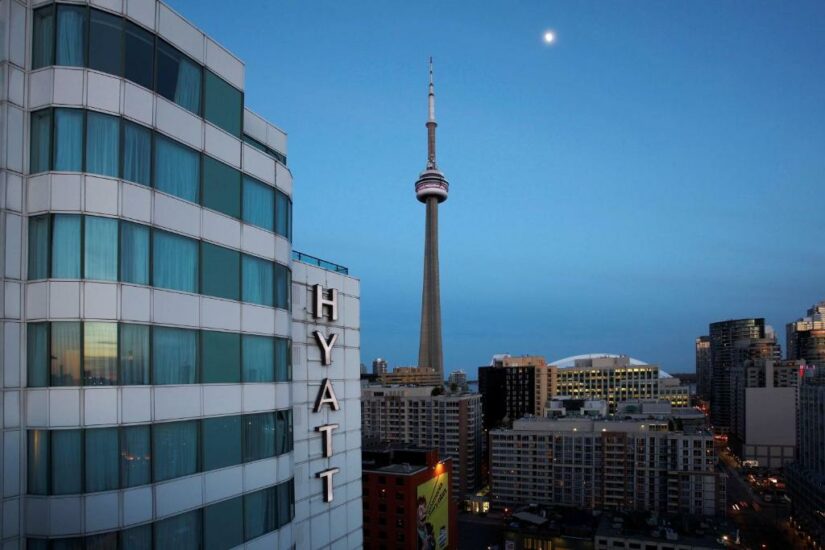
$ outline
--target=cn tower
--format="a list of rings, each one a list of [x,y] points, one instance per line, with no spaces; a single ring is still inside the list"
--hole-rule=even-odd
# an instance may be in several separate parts
[[[428,156],[425,170],[420,175],[415,184],[416,196],[418,200],[426,205],[426,218],[423,285],[418,367],[428,367],[434,369],[440,378],[444,379],[441,326],[439,267],[438,238],[438,205],[447,199],[449,186],[442,172],[438,169],[436,161],[436,139],[435,96],[433,78],[432,57],[429,62],[428,119],[426,125],[428,136]]]

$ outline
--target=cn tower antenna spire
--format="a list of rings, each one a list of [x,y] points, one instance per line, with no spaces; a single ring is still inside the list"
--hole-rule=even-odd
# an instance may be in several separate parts
[[[434,88],[433,65],[432,56],[429,59],[429,78],[428,101],[428,119],[426,124],[428,131],[428,152],[427,169],[436,169],[436,149],[435,132],[437,125],[435,117],[435,95]]]

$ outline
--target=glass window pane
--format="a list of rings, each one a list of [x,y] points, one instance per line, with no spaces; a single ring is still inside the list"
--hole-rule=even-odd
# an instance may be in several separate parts
[[[229,417],[209,418],[202,420],[203,471],[206,471],[241,464],[241,416],[236,416]]]
[[[201,269],[202,279],[201,294],[236,300],[240,298],[240,252],[203,242],[201,248]]]
[[[59,5],[57,7],[58,13],[56,43],[56,64],[64,66],[76,66],[81,67],[85,65],[87,13],[86,7]]]
[[[89,429],[85,431],[85,479],[86,487],[85,492],[93,492],[119,489],[119,461],[118,428],[101,428],[99,429]]]
[[[48,278],[49,250],[49,216],[45,216],[29,217],[28,256],[28,279],[31,280]]]
[[[151,460],[150,429],[148,425],[123,427],[120,432],[120,465],[121,487],[127,488],[151,483]]]
[[[27,328],[27,387],[45,387],[49,385],[48,349],[49,323],[28,323]]]
[[[85,221],[84,278],[90,279],[116,281],[118,264],[118,219],[86,216]]]
[[[89,67],[111,74],[120,76],[122,72],[122,34],[123,18],[92,8],[91,13],[89,40]]]
[[[244,449],[243,458],[245,462],[257,460],[274,456],[275,452],[275,426],[273,413],[263,413],[263,414],[244,415]]]
[[[192,384],[197,383],[197,331],[166,327],[154,327],[152,345],[153,349],[152,358],[153,375],[152,382],[159,385],[170,384]]]
[[[280,338],[275,338],[275,373],[276,381],[292,381],[291,349],[290,342],[288,339]]]
[[[153,286],[189,292],[198,292],[198,242],[192,239],[157,230],[153,234]]]
[[[119,173],[120,120],[118,117],[89,111],[87,115],[86,148],[86,172],[114,177],[118,177]]]
[[[70,538],[54,539],[51,542],[51,550],[84,550],[84,542],[83,538],[78,537],[74,538]]]
[[[201,546],[201,509],[171,517],[154,523],[154,547],[160,549],[189,550],[199,550]]]
[[[52,322],[51,327],[51,369],[50,386],[80,386],[81,329],[81,322]]]
[[[240,545],[244,542],[243,523],[243,501],[242,496],[205,507],[204,512],[204,550],[226,550]]]
[[[85,545],[84,550],[117,550],[118,546],[118,532],[111,532],[103,534],[88,536],[83,540]]]
[[[51,134],[52,111],[48,109],[32,113],[31,118],[31,129],[30,172],[33,174],[50,170]]]
[[[36,69],[52,65],[54,60],[54,10],[53,5],[34,10],[33,27],[32,52],[32,69]]]
[[[203,155],[203,172],[204,170],[202,205],[236,218],[240,218],[241,214],[240,172],[231,167],[208,156]]]
[[[274,365],[275,343],[274,339],[270,337],[251,335],[244,334],[243,337],[243,347],[242,351],[243,365],[243,382],[270,382],[274,381]]]
[[[289,417],[286,410],[275,411],[276,432],[275,451],[276,456],[289,451],[291,436]]]
[[[243,255],[243,286],[242,301],[249,302],[269,306],[273,306],[273,263],[269,261],[251,256]]]
[[[198,202],[199,196],[200,163],[199,154],[195,151],[157,134],[155,141],[154,170],[154,185],[159,190],[192,202]]]
[[[122,176],[125,180],[148,186],[151,185],[151,131],[147,128],[124,120],[123,145],[123,161]]]
[[[277,518],[276,501],[273,489],[267,489],[245,495],[244,496],[244,528],[245,539],[248,540],[258,537],[270,531],[275,529]]]
[[[153,474],[153,481],[157,482],[192,474],[197,472],[198,438],[197,421],[187,421],[156,424],[152,424]]]
[[[279,528],[289,523],[292,519],[292,515],[291,511],[293,505],[291,491],[291,481],[289,482],[281,483],[276,488],[278,519],[277,527]]]
[[[292,205],[290,200],[287,195],[279,191],[276,191],[276,227],[275,232],[291,241],[291,211]]]
[[[28,430],[27,455],[27,493],[37,495],[45,495],[49,494],[49,450],[50,445],[49,436],[49,431],[45,430]]]
[[[55,126],[54,139],[54,170],[61,171],[73,171],[78,172],[82,170],[83,126],[83,111],[78,109],[72,109],[56,108],[54,112],[54,122]]]
[[[119,326],[120,333],[119,337],[121,385],[146,385],[150,384],[149,371],[150,343],[150,330],[148,325],[123,324]]]
[[[81,446],[81,430],[51,430],[51,494],[57,495],[66,494],[77,494],[82,493]]]
[[[182,54],[178,50],[158,39],[156,89],[159,94],[196,114],[200,114],[201,80],[201,67]]]
[[[79,279],[81,275],[80,251],[81,247],[81,217],[77,215],[60,214],[53,217],[52,226],[52,235],[51,258],[52,262],[51,273],[52,277],[59,278]]]
[[[125,51],[125,70],[124,75],[127,79],[151,90],[153,81],[154,49],[154,36],[149,32],[126,20],[125,25],[125,37],[124,41]]]
[[[237,137],[241,137],[242,99],[242,93],[238,90],[207,69],[204,76],[205,83],[204,104],[204,118],[233,135]]]
[[[275,307],[290,310],[291,304],[291,272],[286,266],[276,263],[274,264],[275,272]]]
[[[243,220],[247,223],[266,229],[270,231],[274,231],[275,204],[275,190],[271,187],[261,182],[245,176],[243,180]]]
[[[126,222],[120,222],[120,281],[145,285],[149,285],[149,227]]]
[[[119,532],[119,546],[120,550],[152,550],[152,524],[148,524],[120,531]]]
[[[236,333],[205,331],[201,331],[202,355],[202,383],[240,383],[240,334]]]
[[[83,360],[84,378],[83,383],[88,386],[101,385],[117,385],[118,381],[117,372],[117,343],[118,328],[117,323],[93,322],[85,322],[84,327],[84,355]]]
[[[26,541],[26,550],[49,550],[49,539],[27,538]]]

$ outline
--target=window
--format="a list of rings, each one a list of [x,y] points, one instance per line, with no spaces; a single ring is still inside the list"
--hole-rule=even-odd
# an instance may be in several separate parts
[[[204,97],[204,118],[224,130],[237,137],[241,138],[241,131],[243,103],[242,93],[207,69],[204,75],[205,86]]]
[[[153,383],[158,385],[171,384],[192,384],[197,383],[197,331],[191,330],[157,326],[153,328],[152,357]]]
[[[51,335],[50,357],[51,361],[50,374],[50,386],[80,386],[81,322],[51,322]]]
[[[275,377],[276,381],[292,381],[291,351],[290,340],[283,338],[275,338]]]
[[[275,201],[275,190],[271,187],[263,183],[244,175],[243,180],[243,221],[270,231],[274,231]]]
[[[203,471],[205,471],[241,464],[241,416],[236,416],[228,417],[208,418],[202,420]]]
[[[74,171],[78,172],[82,170],[83,128],[84,111],[77,109],[56,108],[54,112],[54,152],[53,166],[56,171]]]
[[[83,324],[84,330],[83,344],[84,348],[83,365],[83,384],[87,386],[112,385],[117,385],[118,381],[117,372],[118,356],[117,352],[118,344],[118,329],[116,323],[93,322],[87,322]]]
[[[241,218],[241,176],[240,172],[231,167],[208,156],[203,155],[203,188],[202,205],[236,218]]]
[[[27,387],[47,387],[49,384],[48,374],[49,336],[49,323],[32,323],[27,325]]]
[[[291,272],[286,266],[276,263],[274,264],[275,274],[275,307],[290,310],[291,306]]]
[[[118,265],[118,219],[85,216],[84,278],[89,279],[116,281]]]
[[[146,524],[124,530],[118,532],[119,536],[119,550],[152,550],[152,524]]]
[[[149,285],[149,228],[142,225],[121,221],[120,226],[120,281],[145,285]]]
[[[156,482],[192,474],[197,472],[198,459],[198,429],[197,421],[152,424],[153,480]]]
[[[198,242],[192,239],[157,230],[153,234],[153,284],[158,287],[190,292],[198,292]]]
[[[244,417],[244,444],[243,461],[247,462],[275,456],[275,434],[274,413],[264,413],[260,414],[248,415]]]
[[[120,437],[121,487],[126,488],[151,483],[151,461],[150,428],[147,424],[142,426],[133,426],[121,428]]]
[[[31,143],[30,152],[30,172],[33,174],[48,171],[51,164],[50,160],[52,131],[52,111],[48,109],[31,113],[31,134],[30,139]]]
[[[57,5],[56,51],[56,64],[63,66],[74,66],[81,67],[85,65],[87,13],[87,8],[78,6]]]
[[[243,377],[243,382],[270,382],[274,381],[274,366],[275,340],[270,337],[251,335],[244,334],[242,338]]]
[[[245,537],[248,541],[276,528],[277,514],[274,488],[270,488],[262,491],[244,495],[244,519]]]
[[[32,53],[32,70],[52,65],[54,64],[54,6],[48,6],[34,11],[33,24]]]
[[[280,410],[275,412],[276,426],[276,435],[275,454],[278,455],[288,452],[292,449],[292,410]]]
[[[58,495],[69,494],[78,494],[82,492],[81,482],[82,478],[81,461],[82,450],[81,443],[81,430],[51,430],[51,489],[50,494]]]
[[[189,201],[197,203],[199,198],[200,162],[199,153],[183,145],[157,134],[155,141],[154,160],[153,166],[154,172],[154,185],[159,190]]]
[[[123,324],[119,326],[120,381],[121,385],[147,385],[151,382],[149,376],[150,338],[150,329],[149,325]]]
[[[51,252],[51,277],[58,278],[80,279],[81,275],[80,255],[81,233],[81,217],[77,215],[55,215],[53,218]]]
[[[204,515],[204,550],[223,550],[236,547],[244,543],[243,520],[243,498],[239,497],[205,507],[203,511]]]
[[[164,41],[158,39],[157,58],[156,91],[161,95],[196,114],[200,114],[201,80],[201,67]]]
[[[117,428],[102,428],[85,430],[85,492],[93,492],[119,489],[119,467],[118,460],[119,448]]]
[[[148,186],[151,182],[151,131],[145,127],[123,120],[123,144],[122,179]]]
[[[122,74],[122,44],[123,22],[122,18],[93,8],[90,12],[89,53],[89,67],[104,72],[118,76]]]
[[[275,489],[277,502],[278,520],[277,527],[279,528],[290,522],[294,516],[293,504],[294,498],[293,494],[294,490],[293,481],[279,484]]]
[[[201,335],[202,355],[202,383],[240,383],[240,334],[224,332],[202,331]]]
[[[238,300],[240,295],[240,252],[203,242],[201,242],[201,272],[202,276],[201,293],[207,295],[234,300]]]
[[[49,216],[29,217],[28,270],[28,280],[44,279],[48,278],[49,252]]]
[[[45,495],[49,494],[49,458],[50,453],[49,446],[49,431],[45,430],[28,430],[27,453],[27,493],[37,495]]]
[[[273,306],[273,266],[272,262],[246,255],[243,255],[243,286],[242,301],[249,302],[269,306]]]
[[[128,21],[125,21],[124,48],[125,69],[124,74],[127,79],[151,90],[153,86],[154,60],[154,35]]]
[[[291,241],[291,230],[292,226],[291,213],[291,202],[288,196],[279,191],[276,191],[276,227],[275,232]]]
[[[174,516],[157,522],[153,524],[154,532],[154,548],[182,550],[198,550],[202,547],[201,540],[201,517],[200,510],[195,510],[190,512]]]

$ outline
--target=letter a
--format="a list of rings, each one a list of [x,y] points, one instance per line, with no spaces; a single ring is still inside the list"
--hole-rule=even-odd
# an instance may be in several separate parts
[[[338,411],[340,407],[331,382],[327,377],[323,382],[318,394],[313,412],[319,412],[324,405],[328,405],[334,411]]]

